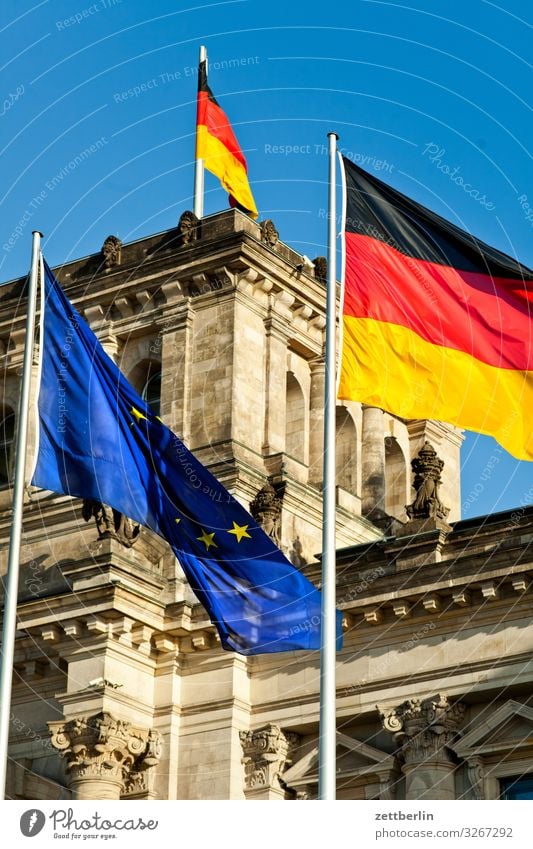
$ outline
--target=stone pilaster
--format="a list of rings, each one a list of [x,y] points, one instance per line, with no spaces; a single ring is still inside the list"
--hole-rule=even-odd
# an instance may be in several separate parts
[[[161,753],[161,740],[158,732],[150,729],[134,727],[130,722],[117,719],[108,713],[103,712],[95,715],[78,717],[67,721],[48,722],[52,746],[66,759],[69,788],[74,799],[118,799],[130,786],[134,776],[152,769],[159,761]]]
[[[325,361],[321,359],[310,363],[311,378],[310,395],[310,421],[309,444],[309,482],[320,487],[322,482],[323,472],[324,426],[325,371]],[[354,444],[354,452],[356,447]]]
[[[384,428],[384,415],[382,410],[375,407],[363,405],[362,412],[362,514],[371,521],[382,520],[385,515],[385,451]]]
[[[244,755],[243,760],[245,767],[245,794],[247,799],[254,800],[283,800],[285,796],[285,791],[280,779],[283,771],[290,762],[289,756],[291,748],[297,744],[298,736],[292,733],[285,733],[276,725],[270,724],[264,728],[257,731],[240,731],[240,737]]]
[[[286,405],[287,381],[287,363],[288,321],[283,318],[272,315],[265,322],[266,341],[265,404],[265,433],[263,451],[266,456],[280,453],[285,450]]]
[[[403,761],[402,770],[406,777],[406,799],[455,799],[454,777],[455,765],[452,748],[457,736],[458,729],[464,717],[465,707],[459,703],[450,704],[447,698],[440,695],[423,701],[416,699],[406,701],[396,709],[381,714],[384,728],[392,733],[400,746],[400,756]]]
[[[189,299],[178,307],[176,313],[163,324],[160,331],[161,341],[161,363],[162,377],[161,400],[161,417],[180,437],[186,444],[190,443],[192,360],[192,353],[195,312],[191,305],[191,301]]]

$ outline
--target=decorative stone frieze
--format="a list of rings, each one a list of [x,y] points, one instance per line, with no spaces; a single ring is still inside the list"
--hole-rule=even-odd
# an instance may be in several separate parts
[[[290,752],[299,742],[299,736],[290,732],[283,732],[278,725],[270,724],[264,728],[256,731],[240,731],[240,738],[244,756],[242,761],[245,767],[245,793],[248,799],[283,799],[285,795],[285,790],[280,780],[284,769],[290,764]]]
[[[134,727],[130,722],[117,719],[106,711],[92,716],[83,716],[68,720],[48,723],[52,745],[66,761],[69,787],[75,799],[118,799],[125,790],[132,770],[137,773],[153,768],[161,758],[161,740],[159,732],[150,729]]]

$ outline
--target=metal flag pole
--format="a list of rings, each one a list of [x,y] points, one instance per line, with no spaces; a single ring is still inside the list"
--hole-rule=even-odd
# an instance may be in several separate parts
[[[7,575],[4,584],[5,588],[0,682],[0,798],[6,799],[6,784],[13,667],[16,627],[17,603],[19,575],[19,561],[22,523],[27,435],[36,308],[36,300],[41,233],[33,230],[31,269],[28,286],[26,329],[16,447],[16,458],[14,478],[12,518]]]
[[[194,184],[194,213],[199,218],[203,218],[204,194],[204,164],[202,159],[196,158],[195,161]],[[206,76],[207,74],[207,54],[206,47],[202,45],[199,51],[199,69],[202,62],[206,62]],[[198,119],[199,117],[197,109],[196,130],[196,146],[198,141]]]
[[[336,398],[336,144],[338,137],[335,133],[328,133],[329,147],[329,205],[328,228],[328,255],[326,321],[324,441],[323,476],[322,590],[322,619],[320,665],[320,723],[319,746],[319,800],[334,800],[336,796],[336,684],[335,677],[336,655],[336,613],[335,586],[336,570],[335,553],[335,430]]]

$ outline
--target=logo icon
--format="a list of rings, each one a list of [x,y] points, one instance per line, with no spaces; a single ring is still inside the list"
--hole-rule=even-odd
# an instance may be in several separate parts
[[[46,820],[45,814],[41,811],[37,809],[30,809],[22,814],[20,821],[20,829],[23,835],[27,837],[33,837],[40,833],[45,824]]]

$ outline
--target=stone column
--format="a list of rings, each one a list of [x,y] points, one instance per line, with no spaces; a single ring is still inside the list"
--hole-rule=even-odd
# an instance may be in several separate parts
[[[48,723],[53,747],[58,750],[66,761],[69,786],[74,799],[96,800],[119,799],[132,775],[150,769],[158,763],[161,752],[161,740],[158,732],[134,727],[127,721],[116,719],[108,713],[103,712],[89,717],[85,716],[69,720]]]
[[[415,699],[406,701],[399,708],[380,714],[385,729],[393,733],[396,740],[400,745],[400,756],[403,761],[402,770],[406,777],[406,799],[423,799],[448,800],[455,799],[455,787],[454,774],[456,766],[451,749],[457,736],[458,728],[464,718],[465,706],[459,703],[450,704],[447,697],[438,696],[422,701]]]
[[[240,731],[240,738],[244,754],[243,761],[245,768],[245,797],[250,800],[283,800],[285,796],[285,790],[280,781],[283,770],[290,764],[289,753],[299,740],[298,735],[291,733],[285,733],[276,725],[270,724],[264,728],[257,731]]]
[[[309,447],[309,482],[314,485],[320,487],[322,483],[323,473],[324,408],[325,386],[325,361],[321,359],[310,364],[311,377],[310,398],[310,424]]]
[[[285,450],[286,406],[287,382],[287,349],[289,322],[272,314],[265,322],[266,341],[265,430],[263,449],[266,456],[281,453]]]
[[[383,518],[385,511],[385,449],[383,411],[375,407],[362,405],[362,515],[372,521]]]
[[[189,298],[185,303],[181,304],[174,315],[167,319],[160,329],[162,343],[161,354],[162,385],[161,390],[161,417],[180,437],[186,444],[190,444],[191,410],[191,395],[193,340],[195,312]]]

